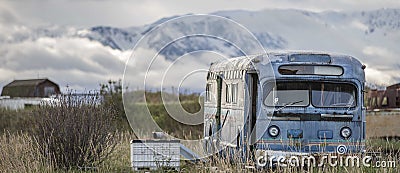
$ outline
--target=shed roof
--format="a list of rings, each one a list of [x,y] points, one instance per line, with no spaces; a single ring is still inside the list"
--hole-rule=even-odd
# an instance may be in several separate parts
[[[387,87],[387,89],[396,89],[400,88],[400,83],[396,83],[398,84],[394,84]]]
[[[46,81],[47,80],[49,79],[30,79],[28,80],[15,80],[12,82],[6,85],[5,87],[9,87],[24,86],[35,86],[41,83]]]

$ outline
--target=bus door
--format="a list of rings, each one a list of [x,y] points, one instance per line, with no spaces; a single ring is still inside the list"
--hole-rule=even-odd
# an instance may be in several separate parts
[[[246,154],[247,158],[251,157],[251,152],[253,151],[256,138],[256,134],[255,130],[257,106],[258,85],[258,77],[257,73],[248,73],[248,81],[247,85],[248,87],[249,100],[245,101],[248,102],[248,114],[246,118],[246,124],[247,130],[246,132],[244,141],[246,141],[247,145]]]
[[[218,147],[218,151],[220,147],[221,133],[221,115],[222,107],[221,109],[222,95],[222,86],[223,80],[221,76],[219,75],[218,74],[216,81],[217,79],[217,107],[215,119],[216,119],[216,137],[217,141],[216,142],[216,146]]]

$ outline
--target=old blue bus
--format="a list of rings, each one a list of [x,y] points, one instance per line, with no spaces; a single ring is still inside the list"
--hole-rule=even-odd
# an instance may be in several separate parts
[[[204,124],[205,150],[209,153],[214,153],[220,151],[236,151],[242,158],[247,159],[258,153],[267,152],[272,155],[298,154],[329,153],[337,152],[339,146],[344,147],[340,149],[342,153],[359,153],[364,150],[366,126],[365,109],[363,100],[365,77],[364,71],[365,67],[360,61],[351,56],[324,52],[302,51],[289,51],[285,52],[271,52],[263,54],[233,58],[211,64],[207,77],[206,91],[204,107]]]

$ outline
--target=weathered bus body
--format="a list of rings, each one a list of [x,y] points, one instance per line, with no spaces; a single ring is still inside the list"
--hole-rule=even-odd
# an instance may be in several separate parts
[[[229,149],[224,151],[235,151],[243,158],[248,158],[255,153],[266,152],[278,155],[290,153],[305,154],[336,152],[339,146],[344,145],[347,153],[364,151],[365,135],[365,110],[363,100],[365,77],[364,71],[365,67],[356,59],[350,56],[320,52],[275,52],[258,55],[234,58],[211,64],[207,77],[204,113],[204,125],[205,147],[208,153],[216,152],[222,149]]]

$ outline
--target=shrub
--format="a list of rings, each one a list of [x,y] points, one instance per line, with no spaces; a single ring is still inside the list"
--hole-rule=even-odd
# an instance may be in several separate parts
[[[119,130],[122,131],[131,131],[131,126],[130,128],[129,123],[125,114],[123,103],[122,94],[122,81],[120,78],[118,81],[110,80],[106,83],[102,84],[100,84],[100,93],[104,99],[103,103],[104,105],[109,107],[113,107],[116,112],[117,116],[114,126]]]
[[[78,167],[82,168],[94,167],[106,159],[109,154],[113,151],[115,144],[114,135],[115,137],[115,131],[112,125],[112,122],[115,116],[115,111],[110,107],[105,107],[100,104],[100,98],[98,95],[76,96],[69,94],[64,96],[60,96],[57,100],[45,105],[40,106],[39,108],[33,111],[36,126],[33,131],[33,136],[39,146],[40,152],[45,158],[57,168],[69,169]]]

